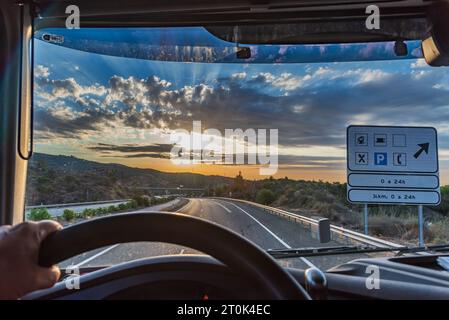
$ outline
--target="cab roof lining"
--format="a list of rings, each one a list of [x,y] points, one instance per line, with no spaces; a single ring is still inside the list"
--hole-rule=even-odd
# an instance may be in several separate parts
[[[69,1],[63,0],[50,1],[46,0],[37,0],[33,2],[38,8],[40,17],[44,20],[58,21],[66,18],[65,8],[72,4],[79,6],[83,22],[89,25],[96,23],[104,25],[118,23],[123,24],[127,22],[131,24],[138,23],[146,25],[159,24],[205,24],[236,24],[240,23],[281,22],[319,20],[323,21],[366,18],[365,10],[368,4],[378,4],[383,18],[398,18],[425,17],[428,5],[435,1],[429,0],[379,0],[375,1],[361,0],[298,0],[294,1],[276,0],[254,0],[250,1],[236,0],[209,1],[201,0],[157,0],[153,1],[131,0],[124,2],[114,2],[102,0],[73,0]]]
[[[428,6],[435,1],[429,0],[315,0],[254,0],[250,1],[240,0],[207,1],[203,0],[157,0],[153,1],[131,0],[124,2],[114,2],[102,0],[58,0],[54,1],[35,0],[36,12],[35,30],[50,27],[65,27],[66,15],[65,10],[68,5],[79,5],[81,16],[81,27],[144,27],[167,26],[206,26],[209,32],[224,40],[245,43],[325,43],[383,41],[424,39],[431,27],[427,17]],[[364,22],[367,17],[365,10],[368,4],[375,4],[380,7],[382,30],[367,30],[364,26]],[[238,26],[238,39],[234,38],[234,26]]]

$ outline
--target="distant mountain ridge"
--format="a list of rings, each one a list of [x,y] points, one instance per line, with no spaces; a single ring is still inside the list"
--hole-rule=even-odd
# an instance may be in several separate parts
[[[26,201],[27,205],[85,201],[107,200],[131,197],[138,193],[146,193],[140,188],[149,187],[177,187],[181,185],[186,188],[205,188],[229,182],[230,178],[219,176],[209,176],[192,173],[169,173],[151,169],[134,168],[119,164],[111,163],[102,163],[78,158],[73,156],[55,155],[40,153],[34,153],[29,163],[27,183]]]

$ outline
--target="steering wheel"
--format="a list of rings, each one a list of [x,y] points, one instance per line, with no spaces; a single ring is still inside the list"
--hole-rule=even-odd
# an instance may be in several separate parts
[[[178,213],[158,212],[141,212],[112,215],[83,222],[67,227],[48,236],[41,244],[39,260],[39,265],[47,267],[88,251],[118,243],[149,241],[169,243],[189,247],[211,256],[227,266],[232,272],[249,280],[258,285],[262,290],[262,297],[268,299],[311,299],[307,293],[295,279],[264,251],[238,234],[219,225],[206,220]]]

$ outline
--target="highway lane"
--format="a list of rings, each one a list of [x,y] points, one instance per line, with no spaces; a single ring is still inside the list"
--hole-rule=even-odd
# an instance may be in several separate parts
[[[279,216],[268,213],[255,206],[244,204],[238,201],[210,199],[197,199],[189,204],[191,205],[185,209],[185,213],[209,220],[227,227],[247,238],[259,246],[264,249],[282,249],[306,247],[337,246],[342,244],[335,241],[323,244],[316,239],[312,237],[310,231],[299,224],[285,219]],[[303,258],[287,259],[279,260],[282,265],[290,267],[305,268],[315,266],[325,270],[337,265],[362,257],[366,257],[366,255],[341,255],[337,256],[330,256]]]
[[[264,249],[277,248],[281,249],[286,248],[318,247],[343,245],[340,242],[332,241],[326,243],[320,243],[319,240],[313,237],[310,230],[297,223],[276,215],[267,213],[258,207],[247,204],[237,201],[219,200],[219,202],[226,203],[230,206],[235,208],[250,215],[262,224],[274,234],[278,236],[284,243],[279,242],[278,247],[267,247],[261,245]],[[281,261],[284,266],[302,267],[298,260],[307,260],[306,264],[309,266],[312,264],[321,269],[326,270],[337,265],[359,258],[366,258],[368,255],[354,254],[349,255],[340,255],[316,257],[307,257],[307,259],[286,259]]]
[[[298,224],[278,216],[267,213],[257,207],[236,201],[211,199],[190,199],[189,203],[177,211],[179,212],[209,220],[231,229],[252,241],[264,249],[302,247],[339,245],[337,242],[322,244],[311,236],[310,231]],[[97,250],[74,258],[61,265],[74,264],[80,266],[88,266],[109,265],[140,258],[168,254],[179,254],[198,253],[191,249],[164,243],[132,243],[128,244],[120,244]],[[314,265],[322,269],[326,269],[362,256],[358,255],[344,255],[340,256],[333,256],[287,259],[280,261],[282,265],[291,267],[306,268]],[[213,234],[210,241],[214,241]]]
[[[140,243],[118,244],[90,251],[77,256],[60,263],[60,267],[75,266],[80,267],[104,265],[111,265],[140,258],[164,254],[175,254],[181,252],[182,248],[177,246],[163,243],[149,243],[144,242]],[[176,199],[166,203],[140,209],[134,212],[162,211],[170,207],[177,204],[180,200]]]

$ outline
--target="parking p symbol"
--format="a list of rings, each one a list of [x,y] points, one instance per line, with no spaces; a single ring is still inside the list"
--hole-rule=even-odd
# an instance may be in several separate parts
[[[387,165],[387,153],[374,153],[374,159],[375,165]]]

